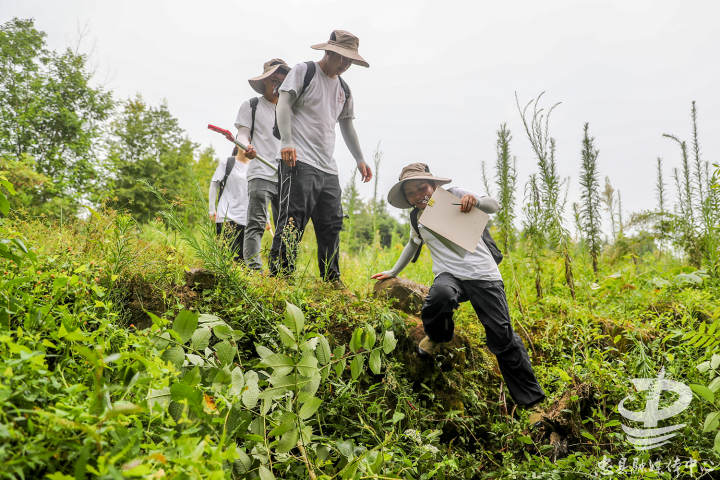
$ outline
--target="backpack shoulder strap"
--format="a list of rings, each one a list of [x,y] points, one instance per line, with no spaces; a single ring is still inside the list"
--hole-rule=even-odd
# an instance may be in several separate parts
[[[487,225],[484,230],[482,235],[482,239],[488,249],[496,264],[500,264],[503,259],[503,255],[496,243],[492,237],[489,230]]]
[[[349,88],[347,84],[342,78],[341,76],[338,76],[338,78],[345,94],[346,103],[350,96],[350,92]]]
[[[421,244],[417,250],[415,255],[412,260],[412,263],[416,263],[416,262],[419,257],[422,250],[422,246],[424,242],[420,233],[418,225],[418,217],[419,209],[414,206],[410,213],[410,219],[411,225],[413,229],[421,240]]]
[[[251,121],[250,138],[250,142],[252,143],[254,135],[255,121],[256,112],[259,99],[258,97],[252,97],[249,102],[251,109]]]
[[[223,179],[220,183],[219,187],[219,191],[217,199],[219,201],[223,193],[228,180],[229,176],[233,169],[235,164],[235,157],[229,157],[226,164],[225,174]]]
[[[307,69],[304,77],[302,89],[298,95],[298,99],[302,95],[311,82],[315,74],[316,70],[316,66],[314,61],[303,62],[307,65]]]

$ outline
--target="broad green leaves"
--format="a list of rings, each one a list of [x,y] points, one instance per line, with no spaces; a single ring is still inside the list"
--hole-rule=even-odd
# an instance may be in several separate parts
[[[178,315],[172,325],[172,329],[180,335],[180,343],[185,344],[191,339],[197,327],[199,315],[183,309]]]

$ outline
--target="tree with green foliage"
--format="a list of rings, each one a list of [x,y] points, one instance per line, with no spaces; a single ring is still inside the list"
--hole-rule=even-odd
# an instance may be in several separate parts
[[[137,221],[144,222],[154,218],[157,210],[157,198],[143,183],[137,183],[141,179],[147,181],[149,185],[181,203],[187,200],[194,190],[195,186],[190,175],[196,165],[195,156],[198,145],[190,141],[184,130],[179,125],[178,121],[170,112],[166,101],[156,107],[148,106],[139,94],[135,99],[130,99],[122,103],[122,110],[111,123],[110,136],[108,143],[109,159],[116,172],[116,177],[110,181],[108,204],[114,208],[129,211]]]
[[[59,217],[65,209],[65,215],[75,213],[80,200],[89,193],[100,188],[97,144],[104,123],[115,105],[111,94],[92,82],[93,72],[88,66],[87,56],[69,48],[62,52],[51,51],[47,47],[45,33],[35,29],[34,20],[14,19],[0,26],[0,157],[4,157],[11,177],[17,168],[19,177],[34,177],[38,180],[28,194],[32,198],[24,205],[29,211],[49,213]],[[30,167],[35,175],[28,173]]]
[[[581,187],[581,200],[582,204],[579,211],[581,218],[580,223],[592,260],[593,271],[597,279],[598,273],[598,258],[601,252],[602,241],[601,237],[602,229],[602,220],[600,208],[599,175],[597,160],[600,151],[594,145],[594,137],[589,137],[589,123],[585,123],[581,154],[582,159],[579,182]]]

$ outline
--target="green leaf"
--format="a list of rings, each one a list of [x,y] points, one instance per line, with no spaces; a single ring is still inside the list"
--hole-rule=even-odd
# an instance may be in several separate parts
[[[345,353],[345,345],[340,346],[336,347],[333,353],[334,360],[338,361],[337,362],[334,367],[337,376],[340,377],[345,369],[346,365],[346,361],[343,357]]]
[[[711,391],[716,392],[720,389],[720,375],[712,380],[708,386],[708,387]]]
[[[716,435],[714,441],[714,447],[713,447],[716,451],[720,452],[720,430]]]
[[[607,428],[616,426],[621,424],[621,422],[617,420],[612,420],[604,424],[604,428]]]
[[[588,439],[593,441],[593,442],[597,443],[597,439],[591,434],[585,431],[584,431],[580,434],[584,437]]]
[[[720,364],[720,355],[716,354],[714,354],[711,359],[711,368],[713,369],[717,369]]]
[[[690,384],[689,386],[693,392],[694,392],[699,396],[711,403],[715,403],[714,402],[715,397],[713,392],[707,387],[702,385],[694,384]]]
[[[304,420],[305,420],[311,417],[315,414],[319,407],[322,403],[322,400],[316,397],[312,397],[304,403],[299,412],[299,417]]]
[[[720,423],[720,411],[715,411],[708,414],[705,420],[703,429],[703,433],[705,433],[716,429]]]
[[[284,324],[293,334],[295,340],[299,340],[301,338],[304,325],[304,316],[301,310],[296,306],[286,302],[286,312],[284,318]]]
[[[318,346],[316,349],[315,353],[318,360],[321,365],[327,365],[331,360],[331,351],[328,340],[324,336],[320,336],[318,342]]]
[[[235,367],[231,373],[231,387],[230,394],[236,397],[241,395],[245,385],[245,381],[240,367]]]
[[[182,366],[184,362],[185,358],[185,353],[183,347],[179,345],[175,345],[165,350],[161,356],[163,360],[169,363],[179,370]]]
[[[174,383],[170,388],[171,397],[173,401],[178,402],[182,400],[187,400],[188,404],[196,407],[202,405],[203,395],[202,391],[184,384],[182,383]]]
[[[519,435],[518,440],[526,444],[531,444],[533,443],[532,439],[528,436],[520,436]]]
[[[212,327],[212,331],[215,335],[215,336],[221,340],[227,340],[233,337],[233,330],[227,325],[216,325]]]
[[[264,466],[260,466],[258,472],[261,480],[275,480],[275,476],[273,474],[269,469]]]
[[[208,347],[211,335],[211,330],[206,327],[201,327],[196,330],[193,334],[191,340],[191,349],[197,351],[201,351]]]
[[[318,361],[314,356],[310,355],[305,355],[300,361],[297,366],[298,372],[302,375],[308,377],[315,375],[318,371]]]
[[[268,356],[273,354],[272,350],[271,350],[264,346],[257,344],[256,345],[256,351],[261,358],[264,358]]]
[[[285,433],[281,438],[276,448],[276,453],[286,453],[293,449],[297,444],[299,437],[299,432],[296,428]]]
[[[369,366],[371,370],[374,374],[381,374],[381,361],[380,350],[373,350],[370,355],[369,360]]]
[[[223,365],[231,365],[237,352],[237,347],[233,346],[226,340],[225,340],[215,345],[215,350],[217,354],[219,362]]]
[[[201,380],[201,374],[200,369],[197,365],[196,367],[187,372],[182,378],[181,382],[186,384],[192,387],[198,384]]]
[[[707,372],[710,368],[710,363],[711,362],[707,361],[697,365],[696,368],[702,373],[703,373]]]
[[[363,328],[357,328],[353,333],[349,346],[351,351],[355,354],[362,346],[362,342],[361,338],[362,338]]]
[[[354,478],[355,472],[357,471],[359,464],[359,460],[355,460],[343,468],[339,473],[340,477],[344,480],[348,480]]]
[[[364,355],[356,355],[351,364],[351,374],[353,379],[356,380],[362,372],[363,368],[364,360]]]
[[[295,365],[293,359],[284,354],[278,353],[277,354],[273,354],[263,358],[259,365],[265,367],[273,368],[282,367],[294,367]]]
[[[241,475],[249,472],[252,466],[252,461],[248,455],[242,450],[238,448],[236,452],[238,457],[234,462],[234,466],[237,473]]]
[[[245,389],[242,394],[242,401],[246,408],[250,409],[254,408],[257,403],[259,395],[258,378],[257,373],[251,371],[245,373]]]
[[[298,345],[294,337],[293,332],[284,325],[278,325],[279,334],[280,338],[283,344],[289,348],[296,350],[298,349]]]
[[[159,404],[163,408],[167,408],[171,400],[171,393],[169,387],[165,387],[158,390],[150,389],[147,397],[148,406],[151,410],[155,404]]]
[[[374,328],[370,325],[366,325],[364,330],[366,334],[364,344],[364,348],[369,351],[372,350],[376,342],[376,333]]]
[[[2,180],[0,183],[1,184],[8,190],[11,195],[16,195],[16,191],[12,183],[6,180]]]
[[[385,354],[389,354],[390,352],[394,350],[397,344],[397,340],[395,338],[393,331],[386,331],[384,336],[383,343],[383,350]]]
[[[179,334],[181,339],[180,342],[184,344],[190,340],[198,325],[198,319],[199,315],[187,310],[183,310],[178,315],[172,325],[172,329]]]

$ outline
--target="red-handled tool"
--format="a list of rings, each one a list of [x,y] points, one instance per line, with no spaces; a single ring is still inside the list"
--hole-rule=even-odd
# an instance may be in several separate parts
[[[230,141],[236,145],[244,151],[247,151],[247,148],[248,147],[236,140],[230,131],[213,125],[208,123],[208,129],[216,132],[221,134],[226,137],[226,139]],[[275,171],[277,171],[277,167],[276,167],[263,158],[259,154],[254,158],[265,164],[271,168]]]

